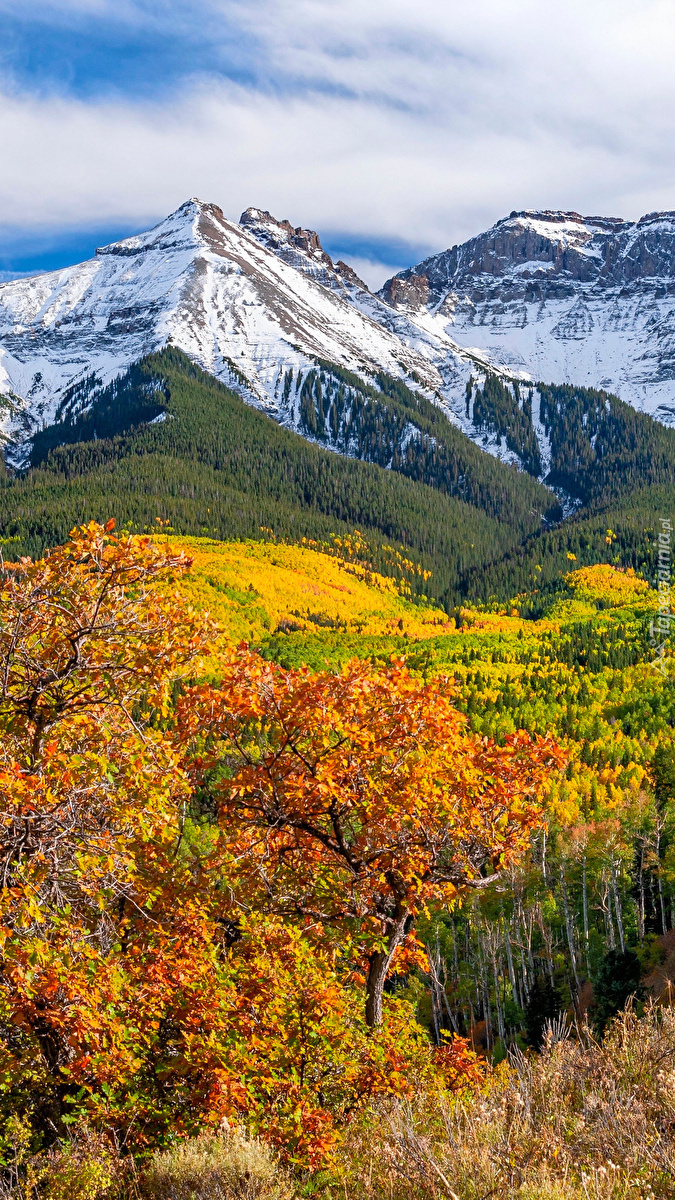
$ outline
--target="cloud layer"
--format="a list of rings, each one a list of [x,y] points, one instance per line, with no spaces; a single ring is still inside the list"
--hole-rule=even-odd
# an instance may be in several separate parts
[[[394,266],[463,239],[515,208],[558,207],[633,218],[656,208],[675,208],[675,11],[670,0],[570,0],[563,6],[532,0],[372,0],[213,0],[0,0],[0,131],[2,162],[0,213],[6,246],[14,239],[84,229],[143,227],[195,194],[217,202],[234,218],[250,203],[321,231],[329,246],[353,248],[355,257]]]

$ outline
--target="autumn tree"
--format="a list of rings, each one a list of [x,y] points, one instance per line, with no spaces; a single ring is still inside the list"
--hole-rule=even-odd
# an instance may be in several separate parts
[[[183,607],[180,624],[176,620],[176,597],[156,586],[189,568],[189,557],[146,539],[113,536],[114,521],[104,528],[94,523],[73,532],[71,540],[36,563],[28,559],[3,566],[0,581],[0,726],[3,732],[0,783],[4,798],[0,828],[0,862],[5,889],[31,861],[36,862],[47,892],[58,888],[61,867],[67,873],[73,855],[94,844],[109,851],[122,815],[120,809],[127,776],[117,777],[122,762],[128,767],[134,760],[133,751],[153,740],[158,754],[162,738],[153,735],[147,715],[166,714],[172,684],[196,657],[208,650],[212,628],[209,620]],[[134,821],[142,820],[143,803],[134,806]],[[151,757],[144,753],[145,770]]]
[[[90,525],[72,532],[70,541],[38,561],[5,565],[0,588],[0,843],[3,885],[0,894],[0,1120],[16,1114],[31,1121],[39,1136],[49,1139],[78,1114],[141,1148],[172,1136],[242,1117],[298,1163],[315,1166],[332,1151],[342,1124],[373,1095],[406,1093],[412,1067],[420,1079],[433,1068],[432,1052],[405,1002],[393,1006],[388,1023],[372,1038],[357,1005],[337,945],[312,943],[294,923],[256,912],[248,919],[234,899],[246,883],[230,845],[214,826],[189,821],[194,782],[186,769],[186,748],[175,725],[175,685],[212,649],[213,626],[176,595],[171,581],[190,567],[189,558],[148,538],[116,537],[111,526]],[[469,1052],[458,1045],[441,1068],[460,1080],[477,1070]],[[198,717],[189,714],[203,693],[187,691],[181,708],[190,734]],[[242,667],[257,660],[244,653]],[[219,670],[214,651],[209,670]]]
[[[189,689],[180,704],[181,733],[192,740],[192,771],[196,784],[211,791],[218,805],[220,827],[240,867],[239,901],[244,908],[256,903],[316,930],[348,927],[367,961],[366,1020],[371,1027],[381,1024],[385,980],[419,913],[430,903],[454,904],[464,893],[485,887],[526,850],[531,830],[542,821],[537,799],[550,773],[563,759],[549,739],[535,740],[520,732],[501,745],[469,734],[465,719],[453,704],[455,692],[449,680],[421,683],[398,661],[381,670],[354,661],[337,674],[282,669],[243,649],[221,667],[221,683]]]

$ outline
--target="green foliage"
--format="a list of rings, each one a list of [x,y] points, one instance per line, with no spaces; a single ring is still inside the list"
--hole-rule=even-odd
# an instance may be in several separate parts
[[[509,548],[486,567],[470,567],[462,583],[465,595],[481,601],[506,600],[516,596],[522,601],[524,614],[536,617],[543,613],[554,596],[564,590],[563,576],[571,567],[605,563],[630,567],[648,579],[655,579],[657,568],[657,530],[659,517],[675,511],[675,484],[655,485],[607,501],[595,500],[559,525],[526,538],[517,548]],[[675,478],[675,459],[671,471],[671,478]]]
[[[530,992],[525,1009],[525,1018],[524,1022],[527,1042],[534,1050],[540,1050],[543,1044],[547,1028],[560,1014],[563,1009],[563,999],[559,990],[551,979],[538,976]]]
[[[501,464],[468,440],[430,400],[380,371],[371,385],[338,365],[317,359],[315,368],[279,376],[278,395],[283,409],[296,412],[313,445],[256,411],[173,347],[146,359],[105,389],[93,375],[67,391],[53,425],[35,435],[29,473],[22,478],[0,477],[0,539],[17,538],[16,552],[36,552],[65,537],[73,523],[114,513],[117,521],[141,529],[160,517],[182,533],[244,538],[260,536],[261,527],[292,541],[361,529],[374,544],[394,541],[406,547],[433,575],[426,591],[450,610],[464,598],[497,603],[517,597],[524,616],[539,617],[564,586],[561,580],[571,564],[619,563],[651,576],[656,568],[654,532],[659,516],[675,507],[675,433],[604,393],[586,389],[537,385],[553,455],[551,479],[585,502],[576,515],[561,523],[555,497],[527,473]],[[481,391],[466,390],[476,426],[500,435],[533,474],[540,470],[533,436],[531,391],[488,375]],[[321,444],[352,456],[347,458],[326,451]]]
[[[552,458],[549,481],[586,502],[601,500],[605,503],[617,496],[636,491],[646,485],[672,484],[675,467],[675,432],[604,391],[567,385],[553,386],[537,384],[541,399],[541,417],[551,441]]]
[[[519,457],[527,471],[535,477],[540,477],[542,469],[541,457],[532,421],[531,392],[526,392],[522,399],[518,382],[508,385],[495,376],[487,374],[482,391],[478,388],[473,399],[472,423],[477,430],[498,435],[504,439],[508,448]],[[467,410],[470,410],[470,395],[467,390]]]
[[[659,809],[663,811],[667,805],[675,802],[675,749],[672,745],[660,744],[656,750],[651,765],[651,773],[656,801]]]
[[[593,1016],[596,1027],[601,1034],[611,1020],[623,1009],[630,997],[635,997],[638,1001],[642,995],[640,962],[637,954],[631,950],[621,951],[609,950],[602,960],[594,984],[594,997]]]
[[[454,612],[462,631],[416,641],[402,637],[374,637],[334,632],[274,634],[263,643],[262,652],[287,665],[338,668],[356,654],[379,662],[404,653],[410,667],[428,679],[439,673],[453,676],[458,690],[457,702],[475,733],[501,741],[518,729],[552,733],[566,748],[570,758],[564,777],[550,785],[548,837],[533,842],[531,863],[513,882],[513,890],[487,891],[455,912],[433,915],[429,943],[438,942],[447,980],[446,993],[458,1030],[466,1035],[478,1027],[481,1044],[495,1049],[500,1040],[513,1041],[527,1025],[520,1012],[529,1010],[530,1025],[543,1003],[536,980],[555,978],[559,996],[552,1010],[574,1013],[580,991],[595,975],[607,952],[620,942],[619,919],[629,948],[656,946],[650,958],[641,950],[645,977],[662,960],[675,916],[674,803],[672,781],[675,688],[650,666],[654,653],[647,636],[653,596],[629,587],[633,577],[615,571],[616,597],[599,589],[595,599],[576,584],[587,577],[580,571],[574,587],[565,582],[549,600],[541,624],[464,608]],[[426,992],[419,1004],[419,1018],[428,1019],[430,1007]],[[654,978],[654,994],[668,987]]]
[[[319,369],[310,371],[295,383],[299,391],[301,424],[308,434],[342,452],[389,469],[463,500],[523,533],[537,530],[542,517],[551,522],[562,516],[555,497],[526,474],[507,467],[482,452],[452,424],[440,407],[382,371],[375,375],[376,388],[345,369],[323,360],[317,360]],[[501,389],[524,422],[526,421],[507,388],[490,376],[485,391]],[[538,459],[531,419],[525,459]],[[523,432],[517,446],[526,440]]]

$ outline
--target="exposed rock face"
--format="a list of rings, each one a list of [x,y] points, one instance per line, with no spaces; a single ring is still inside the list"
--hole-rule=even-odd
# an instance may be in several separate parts
[[[268,211],[250,207],[240,216],[240,225],[285,262],[334,290],[344,293],[344,283],[349,284],[367,292],[369,288],[348,265],[340,260],[335,263],[322,247],[318,234],[312,230],[292,226],[288,220],[278,221]]]
[[[650,213],[634,223],[617,218],[583,217],[574,211],[515,212],[479,236],[432,257],[387,281],[379,295],[392,307],[466,347],[478,348],[495,364],[531,378],[605,388],[670,423],[675,421],[675,212]]]

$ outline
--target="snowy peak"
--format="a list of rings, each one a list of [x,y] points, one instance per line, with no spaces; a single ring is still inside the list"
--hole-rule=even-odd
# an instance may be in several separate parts
[[[211,209],[215,215],[223,216],[222,211],[193,197],[156,226],[144,233],[132,236],[97,249],[96,256],[130,257],[152,251],[162,251],[178,249],[195,249],[199,244],[197,229],[200,220]]]
[[[438,336],[445,336],[513,376],[604,389],[670,424],[675,424],[675,211],[652,212],[632,223],[616,217],[583,216],[575,211],[555,210],[514,211],[484,233],[429,258],[388,280],[379,294],[388,305]]]
[[[584,218],[579,213],[547,210],[514,212],[496,223],[491,229],[467,242],[432,257],[387,281],[380,294],[394,306],[408,305],[414,309],[440,302],[449,289],[470,286],[486,276],[490,280],[510,277],[523,281],[533,279],[543,280],[561,276],[567,279],[586,280],[595,278],[605,265],[604,244],[632,226],[617,218]]]
[[[100,248],[91,260],[64,270],[0,285],[0,410],[5,434],[18,444],[15,461],[21,461],[21,446],[36,428],[53,419],[60,406],[85,403],[93,385],[104,385],[138,359],[171,341],[208,370],[280,420],[293,424],[294,413],[285,409],[279,391],[284,373],[291,368],[295,377],[315,367],[319,358],[371,379],[379,370],[401,379],[410,377],[430,393],[439,389],[443,381],[432,357],[402,340],[373,316],[351,303],[352,292],[367,295],[375,308],[394,316],[390,308],[342,278],[312,231],[289,230],[258,210],[259,218],[245,227],[227,219],[219,207],[193,198],[149,231]],[[272,250],[261,237],[261,229],[273,232],[279,244]]]
[[[597,282],[609,286],[641,279],[675,278],[675,212],[650,213],[633,223],[612,217],[584,217],[575,212],[544,210],[513,212],[484,233],[400,273],[385,283],[380,294],[389,304],[415,309],[440,303],[448,291],[489,285],[491,281],[503,279],[522,284],[534,280],[550,285],[560,282]]]

